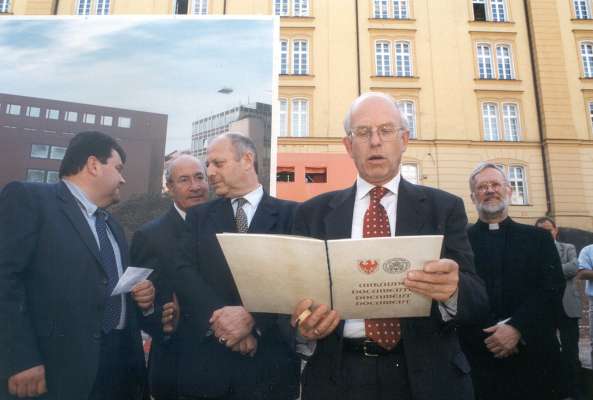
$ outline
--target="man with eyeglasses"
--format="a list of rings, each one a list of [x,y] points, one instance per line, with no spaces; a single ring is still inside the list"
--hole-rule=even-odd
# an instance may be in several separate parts
[[[130,252],[133,266],[149,267],[155,270],[150,278],[153,282],[156,289],[156,312],[143,318],[143,329],[151,335],[152,341],[149,362],[148,379],[151,396],[156,400],[170,400],[177,399],[177,368],[180,345],[173,331],[175,327],[173,321],[177,321],[178,308],[175,295],[173,291],[174,269],[175,265],[173,259],[178,252],[177,248],[184,235],[189,233],[184,221],[188,208],[208,201],[208,185],[205,170],[200,161],[191,155],[182,154],[169,162],[165,168],[165,180],[172,203],[170,209],[163,215],[147,223],[134,233]],[[168,322],[163,324],[163,316]]]
[[[483,284],[474,271],[473,258],[465,230],[467,221],[462,199],[442,191],[409,183],[400,177],[401,158],[408,144],[409,132],[406,119],[391,96],[381,93],[365,93],[353,102],[344,120],[345,136],[343,142],[358,171],[356,182],[351,188],[318,196],[298,206],[295,218],[295,233],[321,239],[359,238],[379,236],[420,235],[444,234],[444,241],[440,259],[425,264],[423,270],[409,273],[405,282],[408,289],[434,299],[431,315],[425,318],[348,320],[341,321],[338,313],[327,305],[319,305],[312,299],[305,299],[296,306],[292,318],[293,326],[307,308],[312,314],[297,325],[303,350],[310,357],[304,371],[302,399],[366,399],[430,400],[439,399],[474,399],[467,359],[461,351],[456,332],[456,325],[476,321],[486,313],[487,301]],[[378,226],[369,230],[369,223]]]
[[[474,252],[476,270],[485,283],[490,303],[490,313],[486,323],[461,328],[462,344],[472,366],[472,376],[478,399],[522,399],[559,399],[560,354],[554,326],[556,311],[560,307],[564,284],[564,278],[558,253],[551,235],[542,229],[514,222],[508,215],[512,189],[503,171],[496,164],[482,163],[470,174],[469,183],[471,197],[480,218],[467,232]]]

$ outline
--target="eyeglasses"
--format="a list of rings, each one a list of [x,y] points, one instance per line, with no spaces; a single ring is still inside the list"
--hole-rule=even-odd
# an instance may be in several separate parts
[[[400,127],[396,127],[390,124],[384,124],[376,127],[366,126],[360,126],[353,128],[350,132],[350,134],[359,140],[363,141],[367,141],[371,138],[373,131],[376,131],[382,141],[391,141],[395,140],[398,135],[399,131],[404,131],[407,129]]]
[[[485,193],[490,189],[497,192],[504,186],[497,182],[487,182],[481,184],[475,188],[476,192],[480,193],[481,194]]]

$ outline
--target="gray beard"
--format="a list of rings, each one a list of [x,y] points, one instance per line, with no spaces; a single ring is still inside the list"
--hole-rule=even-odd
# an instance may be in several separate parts
[[[487,220],[491,220],[499,218],[507,209],[509,205],[509,201],[503,198],[499,203],[495,204],[487,203],[483,202],[476,205],[476,208],[481,218]]]

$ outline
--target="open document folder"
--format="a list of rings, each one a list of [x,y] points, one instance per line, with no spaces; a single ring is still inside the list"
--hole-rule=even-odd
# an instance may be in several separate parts
[[[408,271],[422,268],[425,262],[439,259],[443,236],[409,236],[331,240],[327,241],[303,237],[280,235],[223,233],[217,236],[235,281],[245,308],[251,312],[262,312],[291,314],[299,300],[310,298],[317,302],[330,305],[339,312],[342,319],[401,317],[420,317],[430,315],[431,299],[421,295],[413,293],[404,286],[403,282]]]

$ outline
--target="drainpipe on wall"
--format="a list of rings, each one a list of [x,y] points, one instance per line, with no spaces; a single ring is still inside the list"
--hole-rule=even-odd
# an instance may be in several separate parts
[[[529,4],[529,0],[524,0],[525,15],[527,26],[528,42],[529,42],[531,66],[533,78],[536,106],[538,121],[538,128],[540,140],[540,147],[543,166],[544,183],[546,198],[546,215],[550,216],[552,212],[551,205],[550,180],[548,170],[549,162],[546,153],[544,128],[544,123],[541,105],[541,101],[539,89],[540,85],[537,73],[535,48],[533,40],[532,28]]]
[[[52,13],[54,15],[58,15],[59,4],[59,0],[54,0],[53,4],[53,8]]]
[[[356,49],[357,55],[356,59],[357,67],[357,76],[358,92],[358,96],[362,95],[361,94],[361,83],[360,60],[360,46],[359,29],[359,25],[358,0],[355,0],[355,8],[356,30]]]
[[[223,15],[226,15],[227,4],[227,0],[224,0],[223,3]]]

